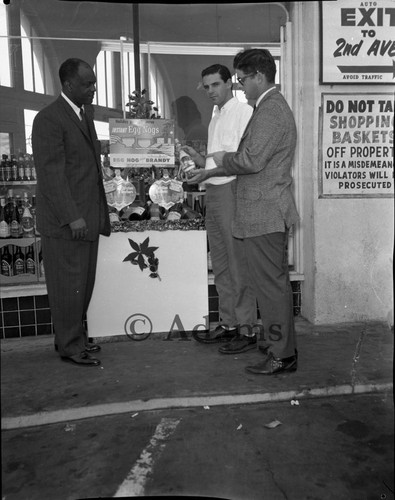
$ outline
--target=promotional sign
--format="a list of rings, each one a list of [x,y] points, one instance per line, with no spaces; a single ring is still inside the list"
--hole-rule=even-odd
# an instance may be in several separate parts
[[[394,197],[393,149],[394,129],[394,95],[390,93],[360,94],[322,94],[320,151],[321,155],[320,168],[320,197]]]
[[[174,167],[175,155],[174,130],[174,121],[163,119],[109,119],[110,141],[110,149],[111,165],[116,168],[135,167],[141,167],[148,168],[153,165],[165,167]]]
[[[352,0],[321,1],[321,83],[337,83],[368,84],[377,83],[386,84],[394,82],[395,72],[395,41],[394,37],[395,19],[395,2],[391,0],[359,1]]]

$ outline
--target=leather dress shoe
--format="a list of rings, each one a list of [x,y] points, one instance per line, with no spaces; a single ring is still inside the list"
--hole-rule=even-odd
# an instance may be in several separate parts
[[[257,341],[256,336],[252,337],[242,336],[238,336],[228,343],[221,347],[217,350],[222,354],[238,354],[246,352],[253,349],[256,349],[257,345]]]
[[[74,355],[66,357],[61,357],[62,360],[66,362],[70,362],[77,365],[81,366],[85,366],[89,367],[94,366],[98,366],[101,364],[100,360],[91,356],[85,351],[84,351],[79,354]]]
[[[195,331],[192,335],[195,340],[201,343],[210,344],[217,343],[228,342],[232,339],[238,334],[238,328],[228,329],[224,328],[222,325],[218,325],[214,330],[207,332]]]
[[[288,372],[293,372],[297,370],[297,353],[291,357],[285,358],[275,358],[271,352],[268,356],[263,362],[253,366],[248,366],[244,369],[249,373],[255,374],[270,375],[274,375],[279,373]]]
[[[101,346],[97,344],[91,343],[87,343],[85,346],[85,352],[89,353],[93,353],[98,352],[101,350]],[[54,346],[56,352],[58,351],[58,347],[56,343]]]

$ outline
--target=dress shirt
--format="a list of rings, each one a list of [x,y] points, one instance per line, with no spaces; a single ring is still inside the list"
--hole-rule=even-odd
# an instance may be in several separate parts
[[[209,125],[208,134],[208,142],[207,153],[211,154],[218,151],[236,152],[238,147],[246,126],[250,119],[253,111],[252,107],[248,104],[239,102],[237,98],[233,97],[220,108],[216,105],[213,110],[212,118]],[[237,176],[226,176],[222,177],[213,177],[207,180],[203,183],[216,185],[225,184],[232,181]],[[216,167],[213,157],[206,158],[205,169],[212,169]]]
[[[79,107],[74,103],[62,92],[61,91],[61,95],[72,108],[78,117],[80,121],[82,121],[82,117],[80,113],[81,109],[82,109],[84,113],[84,105],[81,106],[81,108]]]

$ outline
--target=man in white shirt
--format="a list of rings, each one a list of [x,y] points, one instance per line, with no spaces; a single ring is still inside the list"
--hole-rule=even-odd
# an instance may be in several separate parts
[[[219,298],[219,310],[220,322],[216,329],[205,334],[197,333],[194,338],[203,343],[210,344],[240,339],[239,348],[231,354],[244,352],[256,348],[256,339],[253,333],[253,327],[256,323],[256,299],[251,287],[242,242],[232,236],[232,223],[235,206],[235,196],[236,176],[210,177],[206,183],[206,224],[215,282]],[[216,164],[210,154],[219,151],[236,152],[245,128],[251,117],[253,110],[248,104],[240,102],[233,96],[231,74],[226,66],[215,64],[202,71],[202,83],[207,95],[214,103],[213,115],[209,125],[208,136],[207,158],[203,157],[191,147],[185,145],[183,148],[199,166],[209,170],[215,168]]]

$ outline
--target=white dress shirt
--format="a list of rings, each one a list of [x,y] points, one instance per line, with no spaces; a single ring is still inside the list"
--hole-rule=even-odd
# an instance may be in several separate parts
[[[250,119],[254,109],[248,104],[239,102],[237,98],[233,97],[220,108],[214,106],[212,118],[209,125],[208,132],[208,142],[207,151],[208,155],[217,151],[236,152],[238,147],[246,126]],[[213,177],[206,180],[203,184],[214,184],[216,185],[225,184],[236,178],[236,176],[224,176],[222,177]],[[212,157],[206,158],[205,169],[214,169],[216,165]]]
[[[84,112],[84,105],[80,108],[74,103],[62,92],[61,91],[61,95],[72,108],[74,112],[75,112],[81,122],[82,118],[80,112],[81,108]]]

